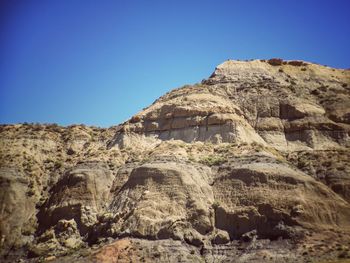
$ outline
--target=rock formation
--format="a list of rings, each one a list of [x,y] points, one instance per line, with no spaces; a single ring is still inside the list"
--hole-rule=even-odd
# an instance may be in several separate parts
[[[337,69],[301,61],[284,61],[280,59],[240,61],[229,60],[218,66],[210,77],[198,84],[181,87],[166,94],[124,123],[106,129],[76,125],[62,127],[52,124],[21,124],[0,126],[0,261],[5,262],[23,261],[82,262],[306,262],[350,257],[350,71]]]

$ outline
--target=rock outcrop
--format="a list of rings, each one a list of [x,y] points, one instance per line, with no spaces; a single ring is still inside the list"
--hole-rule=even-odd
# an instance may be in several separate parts
[[[46,260],[57,262],[123,262],[129,260],[136,262],[300,262],[350,257],[350,71],[331,68],[301,61],[284,61],[280,59],[236,61],[229,60],[218,66],[210,77],[198,84],[185,86],[165,94],[150,106],[120,125],[106,129],[77,125],[69,126],[22,124],[0,126],[0,231],[1,261],[10,262],[21,259],[31,262]]]

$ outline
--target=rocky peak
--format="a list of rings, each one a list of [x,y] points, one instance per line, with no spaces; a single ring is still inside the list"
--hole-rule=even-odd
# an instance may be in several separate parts
[[[271,69],[268,64],[260,60],[246,61],[228,60],[223,63],[217,66],[215,70],[209,79],[209,83],[227,83],[247,80],[252,81],[256,81],[264,79],[272,79],[272,74]]]
[[[349,91],[350,75],[348,71],[332,69],[327,67],[301,61],[284,61],[280,59],[237,61],[229,60],[219,65],[209,79],[205,80],[200,84],[180,88],[172,91],[159,99],[153,104],[127,121],[116,135],[113,143],[123,147],[128,145],[130,135],[134,138],[144,136],[156,143],[163,140],[178,139],[186,142],[203,141],[209,141],[215,143],[227,142],[268,144],[281,150],[315,148],[326,148],[349,143],[348,133],[350,121],[348,112],[345,108],[349,106]],[[337,101],[343,102],[338,105]]]

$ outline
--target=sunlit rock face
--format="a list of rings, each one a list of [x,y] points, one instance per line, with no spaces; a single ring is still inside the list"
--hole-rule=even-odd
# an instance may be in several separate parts
[[[122,124],[105,129],[80,125],[69,126],[22,124],[0,126],[0,241],[2,262],[13,262],[21,259],[33,262],[48,260],[59,262],[207,262],[296,262],[320,261],[350,257],[350,153],[349,149],[350,115],[350,71],[331,68],[301,61],[284,61],[280,59],[237,61],[228,60],[217,67],[210,77],[198,84],[185,86],[169,92]]]

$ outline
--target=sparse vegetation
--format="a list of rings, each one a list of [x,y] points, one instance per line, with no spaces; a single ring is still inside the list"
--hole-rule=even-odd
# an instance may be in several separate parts
[[[219,165],[223,163],[227,162],[227,159],[221,156],[215,155],[209,155],[211,156],[207,156],[201,159],[199,162],[208,166],[212,166]]]
[[[61,161],[56,161],[54,165],[55,170],[56,169],[61,169],[59,168],[63,167],[63,162]]]
[[[283,64],[283,59],[277,58],[273,58],[271,59],[270,59],[267,61],[270,65],[275,66],[279,66]]]

